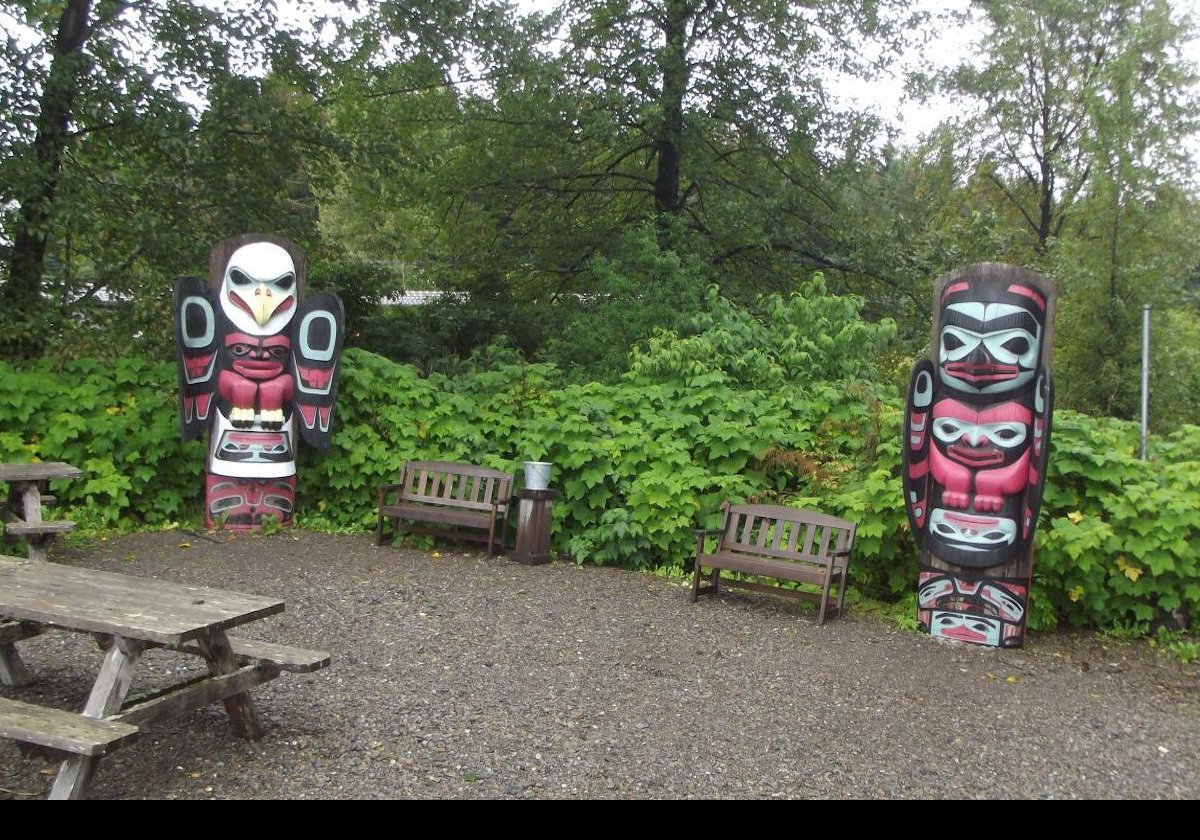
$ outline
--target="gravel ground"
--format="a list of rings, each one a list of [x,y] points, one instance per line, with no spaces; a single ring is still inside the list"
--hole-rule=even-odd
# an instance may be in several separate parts
[[[311,675],[287,674],[253,692],[268,733],[257,743],[234,738],[219,704],[154,731],[102,762],[89,793],[95,799],[173,798],[1194,798],[1200,795],[1200,685],[1196,668],[1156,654],[1143,643],[1122,643],[1087,635],[1033,635],[1023,650],[1006,652],[936,641],[852,612],[819,628],[806,604],[734,591],[693,605],[680,582],[625,571],[560,564],[529,568],[444,543],[434,552],[374,546],[370,537],[305,533],[215,539],[178,533],[129,535],[59,550],[61,562],[284,597],[286,613],[257,623],[245,635],[332,652],[333,666]],[[20,644],[36,683],[24,689],[0,688],[3,696],[80,709],[101,658],[89,636],[56,632]],[[23,756],[11,742],[0,742],[0,799],[44,796],[56,767]],[[192,657],[156,651],[146,654],[135,674],[134,695],[196,666]]]

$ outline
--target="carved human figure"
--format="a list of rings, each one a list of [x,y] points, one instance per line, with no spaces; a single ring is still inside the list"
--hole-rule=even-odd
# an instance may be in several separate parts
[[[294,506],[296,433],[315,448],[328,449],[340,354],[344,336],[342,304],[330,294],[317,294],[303,300],[304,255],[288,240],[249,234],[219,244],[211,253],[208,285],[199,277],[183,277],[177,282],[175,302],[182,438],[188,440],[208,431],[208,446],[205,515],[207,524],[240,529],[259,527],[267,516],[291,525]]]

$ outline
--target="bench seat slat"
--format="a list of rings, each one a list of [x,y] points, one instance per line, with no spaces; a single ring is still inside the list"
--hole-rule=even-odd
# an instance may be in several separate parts
[[[5,698],[0,698],[0,737],[77,755],[92,757],[105,755],[137,738],[140,733],[136,726],[100,719],[89,718],[77,713],[39,706]]]
[[[4,533],[17,537],[57,534],[69,532],[75,529],[75,522],[66,520],[55,520],[39,522],[7,522],[4,526]]]
[[[236,656],[262,663],[276,664],[281,670],[298,673],[309,673],[327,667],[331,661],[331,656],[328,652],[306,649],[258,640],[230,636],[229,640],[232,650]]]
[[[758,557],[732,552],[720,552],[715,554],[702,556],[701,563],[705,566],[756,575],[820,585],[825,582],[825,564],[813,557],[813,563],[807,563],[763,557]],[[844,570],[836,564],[831,572],[835,580]]]
[[[490,514],[468,510],[442,508],[430,505],[407,503],[385,506],[381,509],[384,516],[395,517],[471,527],[488,527],[490,520]]]

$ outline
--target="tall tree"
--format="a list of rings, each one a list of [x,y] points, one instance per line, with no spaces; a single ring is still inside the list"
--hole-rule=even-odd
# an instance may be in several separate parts
[[[983,0],[973,3],[973,14],[986,29],[981,41],[982,61],[970,60],[942,76],[942,90],[979,104],[956,123],[968,154],[993,160],[991,179],[1002,195],[1019,213],[1040,254],[1047,253],[1052,239],[1062,234],[1073,207],[1098,172],[1126,141],[1135,144],[1143,165],[1153,168],[1161,182],[1178,175],[1188,160],[1178,138],[1194,129],[1194,107],[1186,100],[1195,75],[1184,57],[1191,29],[1185,20],[1173,20],[1168,0]]]
[[[73,0],[52,4],[30,0],[6,0],[0,15],[13,34],[0,45],[0,101],[7,123],[0,133],[0,197],[8,256],[0,270],[0,355],[35,356],[45,344],[48,321],[57,302],[46,297],[52,242],[61,232],[63,213],[80,208],[63,208],[64,190],[77,197],[90,178],[98,186],[142,157],[179,160],[195,125],[195,106],[238,75],[256,75],[284,67],[298,80],[311,52],[297,45],[297,36],[281,26],[268,0],[222,9],[200,2],[127,2],[123,0]],[[177,169],[142,170],[138,199],[153,195],[154,175],[178,175]]]
[[[821,149],[836,149],[849,139],[827,106],[821,73],[830,70],[864,73],[871,65],[864,55],[887,55],[897,33],[899,3],[886,0],[836,0],[818,3],[774,0],[567,0],[563,7],[569,39],[568,78],[591,94],[596,106],[607,110],[622,133],[621,141],[591,174],[594,179],[644,194],[655,212],[689,217],[698,229],[712,229],[707,212],[716,191],[734,189],[746,182],[738,164],[755,158],[779,175],[785,189],[819,193],[812,171],[820,168]]]
[[[1200,258],[1194,231],[1196,202],[1187,142],[1197,129],[1196,68],[1187,55],[1194,33],[1188,18],[1174,16],[1167,0],[998,0],[973,4],[978,19],[985,28],[979,62],[960,66],[942,78],[946,90],[965,97],[968,106],[953,126],[967,171],[985,174],[993,187],[992,207],[1011,213],[1028,247],[1008,249],[1007,258],[1033,265],[1057,277],[1060,293],[1056,361],[1058,403],[1065,407],[1125,417],[1137,415],[1141,306],[1151,303],[1163,316],[1159,323],[1194,324],[1180,314],[1186,284]],[[1183,394],[1178,384],[1189,375],[1174,364],[1159,365],[1163,393]],[[1200,349],[1184,346],[1196,330],[1179,329],[1177,359],[1192,358]]]

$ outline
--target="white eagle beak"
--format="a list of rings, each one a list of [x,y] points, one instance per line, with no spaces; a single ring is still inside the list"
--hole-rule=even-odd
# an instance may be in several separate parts
[[[260,282],[255,288],[251,296],[250,306],[254,317],[259,326],[265,326],[272,316],[278,303],[270,286]]]

